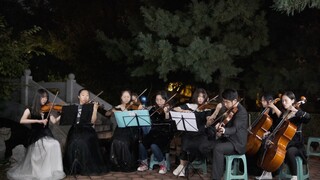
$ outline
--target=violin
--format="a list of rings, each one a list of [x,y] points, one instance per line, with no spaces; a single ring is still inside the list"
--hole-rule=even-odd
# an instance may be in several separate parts
[[[126,110],[139,110],[139,108],[141,105],[141,103],[137,102],[130,102],[132,103],[127,103],[125,107]]]
[[[193,111],[203,112],[201,111],[203,111],[215,109],[217,105],[217,103],[212,103],[212,101],[215,101],[218,97],[220,95],[215,96],[214,98],[210,99],[206,102],[204,104],[198,105],[197,109]]]
[[[41,107],[41,111],[44,113],[49,112],[52,107],[52,110],[54,110],[58,112],[61,112],[62,110],[62,105],[56,105],[52,103],[48,103],[46,104]]]
[[[197,111],[201,111],[212,110],[216,108],[217,104],[209,103],[205,103],[207,104],[200,105],[198,106]]]
[[[226,112],[224,120],[222,121],[219,127],[222,128],[220,127],[225,127],[225,126],[233,117],[236,113],[237,113],[238,109],[237,107],[234,107],[230,109]]]

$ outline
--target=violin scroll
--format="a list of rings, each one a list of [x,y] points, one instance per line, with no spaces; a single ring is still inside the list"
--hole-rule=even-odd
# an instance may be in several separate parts
[[[305,96],[301,96],[300,99],[300,101],[296,102],[294,105],[295,108],[299,108],[301,104],[305,104],[307,101],[306,97]]]

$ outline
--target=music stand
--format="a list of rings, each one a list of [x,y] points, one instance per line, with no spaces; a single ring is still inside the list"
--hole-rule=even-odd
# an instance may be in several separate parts
[[[72,125],[76,123],[78,111],[78,106],[80,105],[71,105],[67,106],[63,106],[62,108],[60,121],[59,125]],[[93,111],[93,104],[84,104],[83,106],[82,104],[80,119],[79,123],[82,124],[91,124],[91,119]]]
[[[170,111],[171,118],[175,121],[177,128],[177,130],[181,131],[192,132],[198,132],[198,130],[196,118],[194,113],[188,112],[180,112]],[[187,155],[188,161],[184,171],[187,171],[189,167],[190,165],[194,171],[195,169],[191,162],[190,161],[190,153],[191,152],[187,151]],[[200,178],[203,179],[199,172],[197,171],[196,171]],[[187,179],[189,179],[189,176],[187,172],[186,175]],[[179,174],[181,173],[183,169],[179,172]]]
[[[171,118],[175,121],[177,128],[177,130],[181,131],[185,131],[198,132],[197,124],[195,115],[194,113],[190,113],[178,112],[170,111]]]
[[[149,112],[148,110],[134,110],[130,111],[118,111],[114,112],[118,127],[121,128],[136,126],[140,127],[141,126],[151,126],[151,122]]]

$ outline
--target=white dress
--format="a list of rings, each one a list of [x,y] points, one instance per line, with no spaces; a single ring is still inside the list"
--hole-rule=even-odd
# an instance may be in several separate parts
[[[63,179],[65,176],[63,169],[61,148],[59,142],[53,138],[53,136],[50,130],[47,126],[44,129],[43,125],[37,124],[32,125],[32,132],[30,144],[27,149],[25,157],[21,161],[14,164],[12,168],[8,170],[7,174],[7,178],[11,180],[54,180]]]

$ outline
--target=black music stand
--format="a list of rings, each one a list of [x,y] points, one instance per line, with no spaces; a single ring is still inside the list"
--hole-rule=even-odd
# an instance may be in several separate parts
[[[170,111],[171,118],[175,121],[177,128],[177,130],[181,131],[192,132],[198,132],[198,130],[196,118],[194,113],[190,113],[178,112]],[[188,162],[185,168],[186,174],[187,179],[189,179],[188,171],[190,166],[194,171],[195,169],[190,160],[190,153],[188,150],[187,153]],[[199,172],[197,171],[196,171],[200,178],[203,179]],[[180,171],[179,174],[181,173]]]

